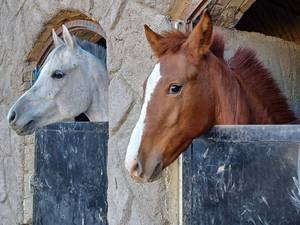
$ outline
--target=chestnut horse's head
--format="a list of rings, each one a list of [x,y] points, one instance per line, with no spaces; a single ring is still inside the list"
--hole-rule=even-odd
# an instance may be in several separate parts
[[[145,25],[145,30],[146,36],[154,53],[159,59],[152,72],[144,83],[144,100],[140,116],[134,129],[131,136],[127,151],[125,163],[127,169],[135,180],[144,182],[152,181],[156,179],[163,169],[173,162],[188,146],[194,138],[200,135],[213,125],[214,119],[213,115],[215,110],[213,97],[208,78],[209,69],[206,61],[210,54],[210,46],[212,42],[212,23],[209,14],[205,12],[200,21],[191,33],[187,36],[180,32],[170,32],[160,36]]]

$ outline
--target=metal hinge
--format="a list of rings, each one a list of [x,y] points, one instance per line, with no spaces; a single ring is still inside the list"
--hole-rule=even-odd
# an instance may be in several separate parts
[[[171,20],[171,23],[173,28],[183,32],[187,31],[186,30],[186,22],[183,20]]]

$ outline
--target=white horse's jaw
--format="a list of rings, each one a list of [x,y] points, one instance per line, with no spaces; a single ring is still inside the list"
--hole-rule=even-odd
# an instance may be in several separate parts
[[[125,162],[125,166],[129,173],[135,172],[132,170],[135,166],[138,154],[138,152],[140,148],[141,142],[145,127],[145,122],[147,114],[147,109],[151,101],[152,95],[161,77],[160,70],[160,65],[159,63],[155,65],[155,66],[147,81],[147,82],[144,101],[140,115],[131,135],[127,150]]]

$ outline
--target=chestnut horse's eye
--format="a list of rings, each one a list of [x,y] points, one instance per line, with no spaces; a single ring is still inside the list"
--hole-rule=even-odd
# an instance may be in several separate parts
[[[180,93],[180,92],[182,89],[182,85],[176,84],[172,84],[169,89],[169,92],[167,93],[172,94],[176,94]]]
[[[51,77],[56,79],[60,79],[64,77],[65,73],[59,70],[57,70],[53,72],[51,76]]]

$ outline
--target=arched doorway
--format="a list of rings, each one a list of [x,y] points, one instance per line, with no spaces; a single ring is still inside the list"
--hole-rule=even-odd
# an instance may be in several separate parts
[[[60,12],[55,16],[46,24],[44,29],[39,36],[33,47],[31,52],[28,54],[27,59],[28,62],[35,62],[39,65],[41,65],[46,57],[53,48],[53,43],[51,33],[52,29],[55,29],[58,35],[62,35],[62,30],[61,25],[65,24],[70,31],[75,35],[81,39],[87,40],[96,43],[98,43],[106,48],[106,35],[100,24],[99,24],[94,20],[78,11],[64,11],[66,10]]]

